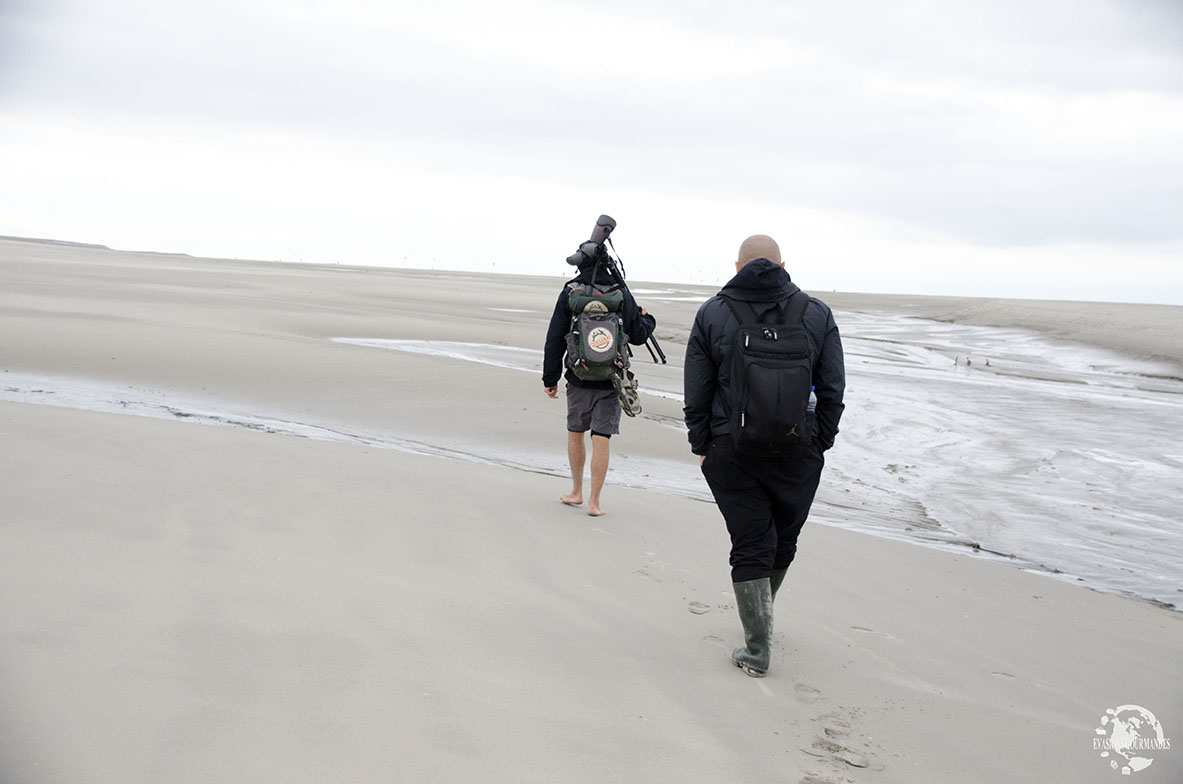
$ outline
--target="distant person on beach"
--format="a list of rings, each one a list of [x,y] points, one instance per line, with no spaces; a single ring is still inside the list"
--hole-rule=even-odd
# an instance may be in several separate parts
[[[773,601],[796,554],[798,538],[815,495],[824,463],[823,453],[833,445],[844,406],[844,358],[838,329],[828,306],[799,290],[785,270],[777,243],[766,235],[755,235],[743,241],[735,264],[736,275],[698,310],[689,338],[684,365],[685,418],[692,452],[700,457],[700,465],[731,536],[730,565],[737,605],[746,645],[733,651],[732,662],[754,678],[766,675],[770,663]],[[771,407],[778,423],[788,418],[792,429],[782,426],[772,438],[755,443],[748,440],[752,422],[763,420],[731,405],[742,376],[743,400],[755,410],[759,389],[773,389],[764,399],[796,401]],[[795,348],[777,360],[790,367],[789,376],[777,375],[771,382],[763,359],[751,360],[745,336],[758,345],[763,339],[774,353],[789,347]]]
[[[604,515],[600,496],[609,465],[611,436],[618,434],[622,410],[619,392],[610,380],[583,380],[568,367],[564,373],[567,338],[572,322],[570,299],[572,287],[580,284],[614,288],[620,284],[612,265],[597,264],[594,257],[579,267],[579,274],[565,285],[558,298],[551,318],[545,343],[542,381],[547,395],[556,399],[560,373],[566,380],[568,455],[572,481],[572,491],[559,499],[565,504],[576,507],[583,503],[583,476],[586,459],[586,433],[591,432],[592,455],[590,470],[591,482],[587,511],[590,516]],[[655,318],[637,305],[627,287],[620,287],[623,298],[620,308],[624,331],[632,345],[645,345],[655,328]]]

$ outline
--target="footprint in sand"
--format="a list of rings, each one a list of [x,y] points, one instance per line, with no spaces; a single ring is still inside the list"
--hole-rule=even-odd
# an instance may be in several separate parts
[[[807,773],[798,784],[838,784],[849,780],[843,772],[852,767],[880,771],[884,769],[883,765],[865,753],[852,747],[852,718],[850,710],[840,707],[812,718],[820,727],[823,734],[815,736],[810,748],[800,748],[800,752],[828,763],[838,775],[835,779],[816,773]],[[818,689],[797,682],[795,686],[797,700],[804,703],[812,703],[825,698]]]
[[[696,601],[690,601],[688,607],[690,612],[697,615],[701,615],[710,611],[711,607],[704,603]]]
[[[643,562],[642,567],[634,571],[634,573],[651,579],[657,582],[662,582],[663,580],[659,573],[664,573],[667,568],[667,564],[656,557],[656,553],[646,551],[642,552]]]
[[[875,763],[867,756],[844,746],[828,738],[815,737],[812,746],[813,751],[802,749],[813,756],[821,756],[818,752],[828,753],[832,760],[855,768],[869,768],[881,771],[882,766]]]
[[[818,690],[803,684],[795,684],[795,690],[797,701],[807,704],[811,704],[822,698],[821,692]]]
[[[843,717],[834,713],[818,716],[816,720],[822,724],[823,731],[826,736],[831,738],[842,737],[850,734],[850,723]]]

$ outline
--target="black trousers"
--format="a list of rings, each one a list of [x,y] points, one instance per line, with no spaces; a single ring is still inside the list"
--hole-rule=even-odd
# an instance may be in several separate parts
[[[729,435],[712,438],[702,470],[725,521],[731,538],[730,562],[733,583],[768,577],[773,569],[786,569],[795,557],[798,538],[816,493],[824,461],[821,450],[813,445],[792,456],[772,458],[737,454],[734,450]]]

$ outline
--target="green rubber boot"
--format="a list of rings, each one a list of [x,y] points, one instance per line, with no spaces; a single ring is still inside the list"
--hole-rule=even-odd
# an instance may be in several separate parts
[[[733,663],[751,677],[764,677],[767,673],[770,662],[773,609],[771,587],[769,577],[755,580],[733,583],[738,610],[745,635],[745,647],[735,649],[732,656]]]
[[[787,574],[788,569],[787,567],[783,569],[774,569],[771,573],[770,580],[772,599],[775,601],[777,593]]]

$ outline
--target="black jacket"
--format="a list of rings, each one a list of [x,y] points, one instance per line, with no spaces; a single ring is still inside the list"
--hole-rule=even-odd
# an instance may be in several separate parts
[[[569,303],[570,283],[590,283],[594,267],[589,267],[581,270],[579,275],[565,285],[558,298],[549,325],[545,343],[542,381],[545,387],[556,387],[561,374],[572,386],[597,389],[614,389],[611,380],[587,381],[578,378],[569,370],[563,373],[566,338],[571,326],[572,314]],[[642,314],[631,293],[625,287],[622,307],[623,327],[630,344],[641,346],[650,338],[655,327],[655,318],[648,314]],[[595,284],[608,288],[620,282],[605,267],[599,267]]]
[[[705,455],[711,438],[729,434],[729,388],[730,356],[738,321],[725,301],[715,295],[699,308],[689,337],[684,366],[685,420],[692,452]],[[839,332],[829,307],[819,300],[810,298],[802,321],[810,340],[813,366],[812,380],[817,400],[815,412],[815,436],[821,450],[827,450],[833,445],[844,406],[844,360]],[[763,258],[745,265],[720,292],[734,299],[750,302],[760,317],[799,290],[782,267]]]

